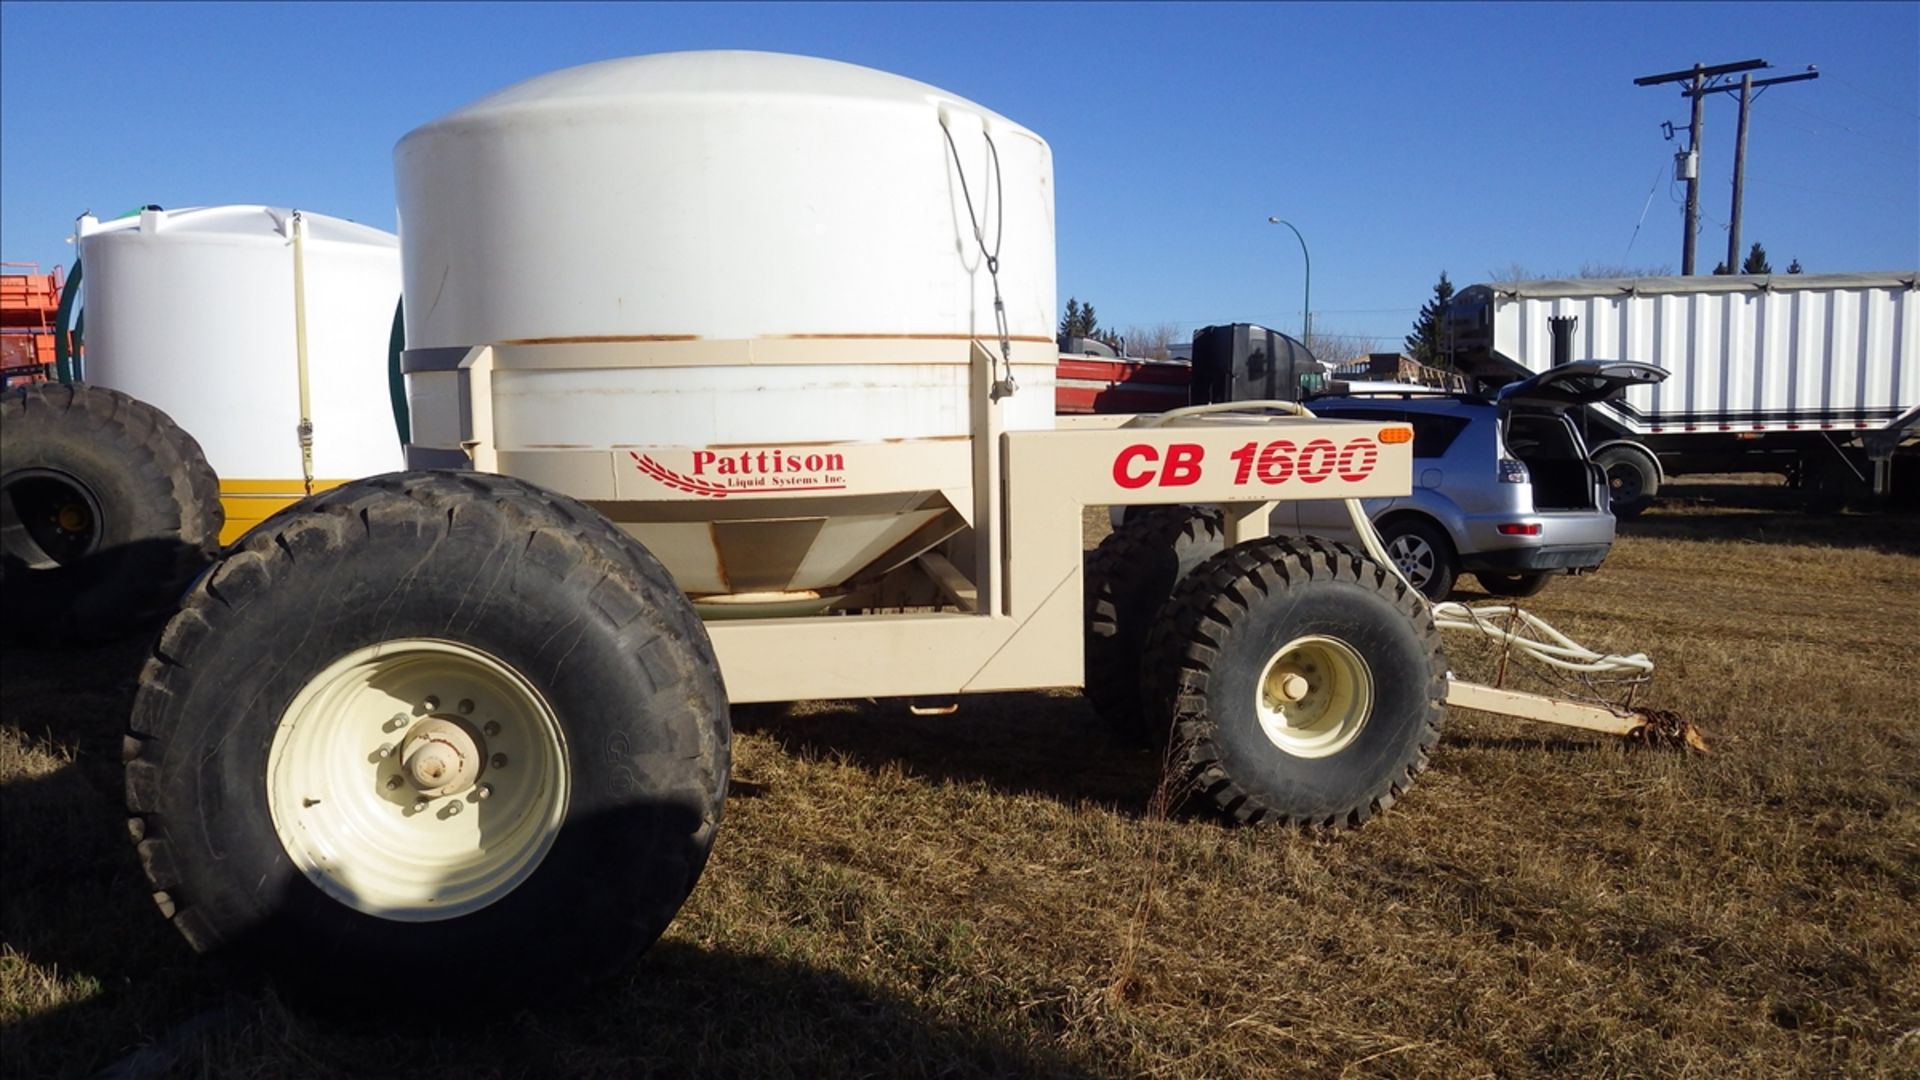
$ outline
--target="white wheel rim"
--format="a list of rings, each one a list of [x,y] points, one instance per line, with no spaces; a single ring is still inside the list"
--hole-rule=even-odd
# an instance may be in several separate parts
[[[1297,638],[1283,646],[1267,663],[1255,688],[1256,710],[1263,732],[1277,748],[1295,757],[1316,758],[1332,755],[1349,746],[1364,728],[1371,713],[1374,691],[1370,667],[1353,647],[1338,639],[1315,635]]]
[[[336,660],[307,683],[281,717],[269,754],[266,779],[269,808],[278,837],[291,860],[310,881],[336,900],[366,914],[399,921],[432,921],[463,916],[495,902],[521,884],[543,860],[566,815],[569,791],[566,742],[557,717],[539,692],[507,664],[477,649],[442,639],[399,639],[360,649]],[[424,751],[407,769],[407,751]]]
[[[1431,546],[1418,538],[1410,535],[1403,535],[1394,539],[1388,546],[1388,552],[1415,588],[1424,587],[1435,570],[1436,556]]]

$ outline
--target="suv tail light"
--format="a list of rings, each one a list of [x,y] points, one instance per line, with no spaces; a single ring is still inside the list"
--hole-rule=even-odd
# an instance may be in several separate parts
[[[1497,532],[1502,535],[1513,536],[1537,536],[1542,534],[1542,523],[1534,522],[1532,523],[1501,523],[1496,526]]]
[[[1507,458],[1500,458],[1498,462],[1498,480],[1503,483],[1530,483],[1530,475],[1525,464],[1518,460]]]

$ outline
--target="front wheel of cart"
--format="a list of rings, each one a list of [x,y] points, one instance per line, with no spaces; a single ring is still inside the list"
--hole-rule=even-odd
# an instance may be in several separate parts
[[[1176,591],[1148,646],[1149,703],[1173,723],[1186,782],[1194,793],[1234,821],[1287,823],[1315,827],[1356,827],[1391,806],[1425,768],[1445,717],[1446,673],[1436,627],[1418,596],[1387,569],[1344,546],[1320,540],[1264,539],[1230,548],[1195,569]]]
[[[512,479],[475,474],[413,473],[364,480],[304,501],[255,528],[193,591],[163,633],[141,681],[128,746],[128,801],[141,858],[162,909],[194,946],[263,970],[290,988],[351,1009],[372,985],[415,985],[438,1001],[499,1008],[547,1000],[608,974],[657,939],[698,879],[719,821],[729,756],[727,704],[707,635],[690,605],[652,557],[586,506]]]

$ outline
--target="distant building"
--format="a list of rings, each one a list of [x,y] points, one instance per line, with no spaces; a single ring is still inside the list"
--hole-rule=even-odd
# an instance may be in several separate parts
[[[1453,390],[1465,390],[1465,380],[1459,373],[1422,364],[1404,354],[1382,352],[1351,359],[1334,367],[1332,377],[1336,379],[1399,382]]]

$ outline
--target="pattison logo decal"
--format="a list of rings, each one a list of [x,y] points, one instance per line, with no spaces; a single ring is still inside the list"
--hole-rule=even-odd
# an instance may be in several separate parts
[[[721,498],[738,493],[844,490],[847,486],[844,456],[840,453],[771,448],[734,451],[693,450],[685,470],[675,469],[649,455],[629,451],[639,472],[672,489],[706,497]]]

